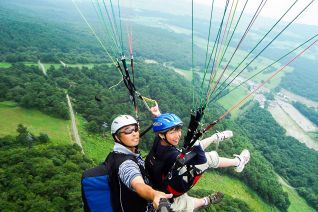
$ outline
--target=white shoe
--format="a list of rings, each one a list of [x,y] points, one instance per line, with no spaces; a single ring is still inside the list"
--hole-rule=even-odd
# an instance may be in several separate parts
[[[238,166],[237,167],[236,166],[234,170],[239,173],[242,172],[246,164],[249,162],[250,158],[250,154],[249,150],[245,149],[239,154],[241,155],[234,155],[235,157],[239,159],[239,161],[240,161]]]
[[[232,137],[233,137],[233,132],[229,130],[227,130],[225,131],[219,132],[214,134],[211,136],[213,139],[213,143],[216,143]]]

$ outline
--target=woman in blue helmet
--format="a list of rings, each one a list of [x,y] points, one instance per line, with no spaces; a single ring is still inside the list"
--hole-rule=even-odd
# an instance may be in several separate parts
[[[186,166],[181,167],[173,173],[169,172],[175,163],[181,151],[176,148],[181,138],[181,130],[183,123],[177,115],[169,113],[161,114],[157,106],[150,109],[155,117],[153,125],[153,131],[157,134],[152,148],[146,160],[146,170],[148,171],[154,188],[166,192],[173,193],[175,197],[173,202],[177,203],[172,205],[174,211],[191,211],[202,206],[215,203],[220,202],[223,196],[222,192],[218,192],[207,197],[200,199],[190,197],[182,191],[188,191],[196,182],[204,171],[209,168],[234,167],[236,172],[241,172],[246,164],[249,160],[250,154],[248,150],[243,150],[240,155],[236,155],[234,159],[219,157],[217,151],[205,152],[204,151],[211,143],[215,143],[234,136],[233,135],[232,131],[225,131],[217,133],[206,139],[199,141],[192,147],[190,159],[186,161]],[[168,177],[169,179],[169,183],[165,182]]]

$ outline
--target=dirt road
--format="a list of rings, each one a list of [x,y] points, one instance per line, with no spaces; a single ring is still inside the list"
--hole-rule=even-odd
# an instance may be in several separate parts
[[[40,60],[38,60],[38,64],[40,69],[43,73],[46,77],[47,75],[46,70],[44,65],[42,64]]]
[[[293,137],[298,140],[298,141],[303,143],[308,147],[318,151],[318,142],[306,134],[303,129],[299,127],[295,121],[285,112],[277,102],[272,102],[269,107],[268,109],[278,124],[282,126],[286,131],[286,134]]]
[[[300,127],[306,132],[317,132],[318,130],[317,126],[313,123],[306,117],[299,112],[294,106],[289,103],[284,101],[278,97],[275,97],[276,102],[277,102],[282,109],[289,115],[289,117],[295,121],[299,127]]]
[[[68,104],[71,121],[72,127],[72,132],[73,138],[76,144],[77,144],[81,147],[83,155],[84,153],[83,148],[81,144],[80,138],[76,124],[76,121],[73,109],[71,103],[70,99],[68,94],[66,94],[66,96]]]

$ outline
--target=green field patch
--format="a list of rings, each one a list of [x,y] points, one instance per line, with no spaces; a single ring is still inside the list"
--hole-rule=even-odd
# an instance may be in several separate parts
[[[88,133],[85,129],[85,126],[86,120],[80,116],[76,115],[76,121],[82,145],[83,146],[84,152],[87,157],[92,159],[99,163],[104,161],[109,152],[113,149],[114,143],[112,136],[108,132],[103,135],[96,134],[92,134]]]
[[[98,64],[67,64],[67,66],[72,67],[78,67],[79,68],[86,67],[90,69],[94,67],[94,66]]]
[[[186,70],[175,68],[173,68],[175,72],[176,72],[187,79],[187,80],[191,81],[192,79],[192,71]]]
[[[7,68],[11,67],[11,63],[4,62],[0,62],[0,68]]]
[[[76,67],[81,68],[86,67],[90,69],[94,67],[94,65],[97,65],[95,64],[66,64],[66,67]],[[63,66],[63,65],[59,63],[55,64],[57,63],[43,63],[45,68],[48,69],[52,66],[56,69],[57,69]]]
[[[267,204],[252,190],[239,180],[222,175],[220,175],[214,172],[206,172],[203,176],[193,188],[194,190],[199,189],[211,190],[216,191],[220,191],[226,194],[231,196],[231,197],[239,199],[247,203],[250,208],[254,211],[279,211],[274,207],[272,207]]]
[[[47,134],[51,140],[52,144],[63,144],[70,143],[71,139],[69,132],[70,126],[69,120],[65,120],[57,118],[52,117],[34,109],[27,109],[19,107],[16,103],[7,101],[5,102],[0,102],[0,115],[1,119],[0,126],[0,137],[7,135],[17,135],[16,129],[18,124],[22,124],[27,127],[29,131],[36,135],[42,132]]]
[[[232,92],[218,100],[218,104],[219,103],[226,109],[228,109],[237,103],[249,93],[251,93],[247,90],[246,86],[242,86],[240,87],[239,87]],[[173,67],[169,67],[171,68],[176,72],[181,75],[185,77],[187,80],[191,81],[192,79],[192,71],[179,69]],[[204,89],[205,88],[206,88],[209,82],[210,78],[210,73],[207,73],[205,77]],[[238,109],[237,109],[232,112],[231,113],[232,117],[235,118],[239,115],[241,111]],[[204,73],[200,72],[197,72],[202,79],[203,79]],[[228,87],[230,90],[235,87],[230,86]],[[217,79],[218,79],[219,76],[218,75],[214,78]],[[214,96],[210,97],[213,98],[213,97]]]
[[[312,212],[316,211],[314,209],[310,207],[304,199],[298,195],[294,188],[293,188],[284,180],[280,177],[279,176],[279,181],[281,182],[284,191],[287,192],[290,201],[290,205],[288,209],[289,212],[296,212],[301,211]]]
[[[38,63],[36,62],[23,62],[24,65],[29,66],[38,66]]]
[[[79,68],[86,67],[90,69],[94,67],[94,65],[99,65],[97,64],[89,63],[87,64],[66,64],[67,67],[77,67]],[[52,66],[57,69],[63,66],[61,63],[41,63],[44,65],[45,69],[49,69]],[[8,68],[12,66],[12,63],[9,63],[3,62],[1,63],[0,64],[0,68]],[[40,65],[36,62],[22,62],[24,65],[29,66],[38,66]],[[108,63],[107,65],[109,65]]]
[[[59,69],[62,65],[62,64],[57,63],[59,64],[51,63],[42,63],[47,71],[52,65],[55,69]]]
[[[242,87],[237,88],[237,89],[218,100],[218,103],[222,105],[225,109],[229,109],[236,104],[247,95],[248,95],[249,91],[246,88]],[[236,118],[241,111],[238,109],[240,108],[233,110],[231,113],[232,118]],[[244,105],[245,102],[240,106]],[[245,100],[248,101],[249,99]],[[230,88],[231,90],[231,87]]]
[[[291,67],[286,67],[272,79],[267,83],[263,86],[269,89],[273,89],[277,87],[280,84],[281,80],[286,73],[289,73],[293,71],[295,69]],[[282,66],[283,65],[276,65],[272,68],[272,72],[265,72],[252,79],[253,80],[259,83],[263,82],[264,81],[272,75],[275,71],[279,70]],[[262,69],[256,69],[255,73],[256,72],[260,71]],[[252,73],[250,76],[253,75]]]
[[[97,65],[95,64],[66,64],[66,67],[76,67],[81,68],[86,67],[90,69],[94,67],[94,65]],[[47,69],[48,69],[52,66],[56,69],[61,68],[59,67],[63,67],[64,66],[60,63],[43,63],[44,67]]]
[[[85,129],[85,125],[87,122],[84,118],[78,115],[76,117],[76,122],[84,152],[87,157],[94,160],[98,163],[103,162],[108,154],[113,150],[114,142],[114,141],[110,133],[110,128],[107,128],[105,132],[101,134],[96,134],[88,133]],[[147,154],[147,152],[140,150],[142,156],[148,155]]]
[[[252,54],[242,62],[244,58],[248,55],[249,52],[244,50],[238,49],[235,55],[230,62],[225,72],[225,76],[228,76],[233,71],[235,72],[231,75],[231,79],[227,80],[227,82],[231,82],[229,81],[238,74],[241,78],[247,79],[255,74],[260,71],[264,70],[254,78],[250,79],[256,83],[260,83],[266,80],[270,76],[277,70],[281,68],[286,63],[277,63],[267,69],[263,70],[263,69],[275,61],[261,56],[257,58],[249,65],[248,65],[251,60],[256,56]],[[282,78],[285,74],[294,70],[294,68],[286,66],[283,71],[278,74],[270,81],[264,85],[267,89],[272,89],[278,86]],[[229,46],[223,58],[222,63],[217,65],[217,69],[216,73],[221,74],[228,62],[231,56],[230,52],[234,52],[235,50],[234,48]],[[207,40],[197,37],[196,38],[196,44],[203,49],[206,50]],[[220,63],[219,62],[222,57],[225,46],[220,45],[219,49],[223,51],[218,55],[216,62]],[[213,42],[211,42],[209,47],[213,46]]]
[[[187,70],[173,67],[171,64],[165,63],[164,66],[173,70],[180,75],[184,77],[188,80],[191,81],[192,79],[192,72],[191,70]]]

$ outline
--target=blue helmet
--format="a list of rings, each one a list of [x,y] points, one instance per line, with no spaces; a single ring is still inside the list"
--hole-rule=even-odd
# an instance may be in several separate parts
[[[179,117],[177,115],[169,113],[165,113],[160,115],[154,119],[153,127],[153,131],[156,132],[164,132],[176,126],[181,126],[183,123]]]

